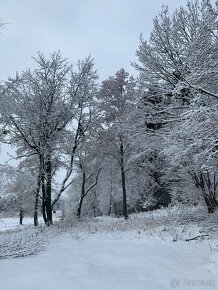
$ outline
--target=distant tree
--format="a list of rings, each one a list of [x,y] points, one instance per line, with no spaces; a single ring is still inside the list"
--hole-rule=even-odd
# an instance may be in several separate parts
[[[17,168],[10,166],[5,165],[1,167],[1,175],[4,176],[4,192],[2,192],[5,201],[13,199],[13,204],[14,205],[10,204],[11,210],[19,212],[19,216],[20,224],[22,225],[24,215],[28,215],[32,214],[33,208],[33,203],[35,195],[34,190],[35,190],[34,186],[35,182],[34,177],[29,171],[21,171]],[[10,212],[10,209],[5,208]]]
[[[167,99],[160,97],[158,85],[150,85],[149,88],[145,88],[144,85],[138,84],[137,94],[138,97],[135,108],[131,114],[131,123],[132,128],[131,141],[134,151],[129,162],[131,166],[130,174],[132,179],[131,184],[133,185],[131,189],[132,195],[134,192],[135,206],[134,204],[135,210],[145,210],[158,208],[162,206],[167,206],[171,200],[170,195],[169,180],[167,181],[166,177],[169,170],[169,162],[166,155],[162,153],[165,142],[165,135],[168,129],[169,124],[166,120],[169,118],[168,113],[164,108],[169,107],[169,102]]]
[[[127,201],[126,176],[127,165],[127,157],[129,153],[130,144],[128,139],[128,125],[126,125],[128,122],[128,115],[130,108],[134,107],[134,102],[135,82],[133,77],[129,77],[129,75],[123,68],[116,73],[114,77],[110,77],[106,80],[102,82],[99,94],[99,107],[102,113],[102,119],[101,121],[104,127],[102,133],[102,137],[104,141],[105,153],[113,157],[119,165],[121,174],[121,180],[123,199],[123,215],[126,219],[128,218]]]
[[[77,211],[77,217],[80,218],[81,216],[81,212],[84,198],[95,188],[98,183],[99,177],[102,167],[94,168],[94,163],[93,165],[90,161],[88,165],[84,162],[85,160],[81,158],[79,158],[78,163],[79,168],[80,166],[81,174],[81,189],[78,206]],[[91,169],[90,167],[91,164]],[[89,166],[89,171],[88,169]]]

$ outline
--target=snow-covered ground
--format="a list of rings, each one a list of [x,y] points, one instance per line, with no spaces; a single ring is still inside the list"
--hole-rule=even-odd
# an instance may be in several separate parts
[[[3,232],[9,230],[17,230],[22,229],[26,226],[32,226],[33,224],[33,217],[26,217],[26,215],[23,219],[23,225],[20,225],[19,222],[19,217],[4,217],[0,215],[0,232]],[[58,212],[55,214],[53,214],[53,220],[55,221],[59,220],[61,213],[62,212]],[[44,225],[43,219],[41,215],[38,219],[39,225]]]
[[[205,239],[189,241],[179,239],[173,243],[176,237],[169,236],[170,232],[163,236],[154,231],[149,231],[148,226],[144,231],[140,229],[130,229],[129,225],[137,221],[137,216],[133,216],[132,220],[127,222],[121,219],[105,218],[97,219],[88,223],[86,221],[79,223],[72,229],[59,230],[57,235],[50,240],[45,249],[36,255],[22,258],[0,260],[0,289],[5,290],[90,290],[166,290],[173,289],[214,290],[218,289],[218,257],[216,249],[217,239],[209,240]],[[142,220],[144,216],[140,215],[138,220]],[[161,232],[165,233],[168,231],[162,229]],[[124,224],[127,229],[123,230]],[[117,228],[120,223],[120,229]],[[191,233],[195,236],[195,232]]]
[[[19,219],[18,217],[16,218],[0,218],[0,232],[10,230],[18,229],[22,229],[25,226],[34,224],[33,223],[33,218],[27,217],[26,216],[23,220],[23,224],[21,227],[19,224]],[[41,217],[39,220],[39,224],[43,224],[43,221]]]

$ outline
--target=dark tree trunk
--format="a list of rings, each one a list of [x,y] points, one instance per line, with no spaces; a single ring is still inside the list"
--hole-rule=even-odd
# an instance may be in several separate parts
[[[48,220],[47,221],[46,207],[46,203],[45,199],[43,199],[42,204],[42,212],[44,223],[47,224]]]
[[[204,199],[208,209],[208,213],[213,213],[218,207],[218,203],[216,199],[216,183],[217,185],[216,179],[216,175],[215,173],[211,174],[208,172],[204,173],[201,173],[200,176],[200,187],[202,188],[203,192]]]
[[[34,225],[35,227],[38,226],[38,198],[39,200],[38,195],[36,195],[35,198],[34,213]]]
[[[41,180],[42,197],[42,213],[43,219],[45,224],[47,225],[48,222],[46,210],[47,196],[46,190],[45,177],[45,168],[44,159],[40,154],[39,158],[40,164]]]
[[[125,219],[128,219],[127,202],[126,199],[126,187],[125,176],[125,172],[123,168],[121,168],[121,173],[122,183],[123,199],[123,215]]]
[[[85,196],[85,191],[86,175],[84,171],[83,172],[82,177],[82,181],[81,194],[78,207],[77,212],[77,217],[80,218],[81,216],[81,212],[82,208],[83,200]],[[81,167],[82,169],[82,164]]]
[[[128,218],[127,203],[126,198],[127,200],[126,187],[125,173],[124,162],[124,152],[123,143],[121,139],[120,150],[120,158],[121,156],[120,160],[121,174],[122,187],[123,197],[123,215],[125,219],[129,219]]]
[[[42,198],[42,209],[43,219],[46,225],[49,226],[53,223],[52,218],[52,205],[51,200],[52,186],[52,166],[51,157],[49,156],[48,155],[46,161],[45,161],[43,156],[40,156],[40,162],[41,178]]]
[[[23,209],[20,209],[19,218],[19,222],[21,226],[23,223],[24,212]]]
[[[47,223],[47,226],[49,226],[53,223],[52,214],[51,198],[51,196],[50,196],[48,198],[47,196],[46,205]]]
[[[218,204],[214,196],[205,194],[204,197],[206,205],[207,205],[208,213],[214,213],[217,208],[218,208]]]
[[[109,206],[108,215],[110,216],[111,215],[112,207],[112,195],[110,191],[110,195]]]
[[[34,213],[34,226],[38,226],[38,212],[39,196],[41,184],[41,174],[39,174],[38,177],[37,183],[37,187],[35,195]],[[41,170],[40,171],[41,173]]]
[[[108,215],[110,216],[111,215],[112,207],[112,200],[113,186],[113,180],[112,167],[111,169],[111,178],[110,191],[109,206]]]
[[[80,199],[77,211],[77,217],[80,218],[81,216],[82,205],[83,201],[83,197],[81,195]]]
[[[208,213],[212,213],[218,208],[217,191],[217,182],[216,173],[204,172],[197,173],[193,171],[189,171],[190,176],[191,175],[194,182],[197,188],[199,188],[202,190],[204,199],[207,206],[208,212]]]
[[[79,202],[77,212],[77,217],[79,218],[81,217],[81,213],[83,201],[87,194],[96,186],[98,182],[98,178],[102,167],[99,168],[95,177],[95,181],[94,183],[90,185],[88,189],[85,188],[86,182],[86,175],[85,170],[82,163],[80,163],[80,167],[82,170],[82,182],[81,193]]]
[[[46,163],[46,175],[47,179],[46,186],[46,208],[47,220],[47,224],[48,226],[52,224],[53,223],[52,218],[52,206],[51,201],[52,185],[51,187],[52,181],[52,166],[50,157],[48,157],[48,161]]]
[[[93,216],[96,217],[96,191],[94,192],[93,203]]]
[[[42,191],[42,211],[43,219],[46,225],[48,221],[47,219],[46,208],[46,191],[45,180],[44,173],[43,171],[41,179],[42,185],[41,183]]]

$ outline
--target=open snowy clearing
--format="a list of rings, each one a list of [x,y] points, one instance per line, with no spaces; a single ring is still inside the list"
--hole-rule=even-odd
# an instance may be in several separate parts
[[[197,287],[193,286],[191,289],[201,290],[206,289],[217,289],[218,282],[217,277],[217,266],[215,269],[215,264],[210,264],[210,259],[211,253],[207,242],[196,243],[180,242],[173,243],[152,239],[147,239],[141,238],[133,233],[100,233],[91,235],[88,237],[77,237],[69,233],[66,233],[54,239],[46,250],[35,256],[24,258],[2,260],[0,264],[0,271],[1,289],[8,290],[25,290],[46,289],[57,290],[80,290],[84,289],[97,290],[115,289],[120,290],[124,289],[134,290],[138,289],[157,290],[162,289],[167,290],[173,287],[180,287],[180,289],[185,289],[185,283],[198,283]],[[206,282],[207,287],[199,285]]]
[[[178,240],[174,243],[168,234],[161,236],[154,233],[148,236],[147,231],[127,230],[123,231],[116,228],[115,223],[123,228],[124,224],[132,224],[136,219],[136,216],[132,221],[126,222],[120,219],[101,219],[89,224],[82,222],[77,228],[65,230],[50,240],[45,249],[36,255],[22,258],[0,260],[0,277],[1,285],[0,289],[5,290],[81,290],[151,290],[188,289],[199,290],[213,290],[218,289],[218,252],[212,249],[217,244],[217,240],[187,241]],[[105,231],[104,225],[108,228],[111,224],[109,231]],[[193,230],[191,235],[195,236]],[[139,216],[139,220],[144,216]]]

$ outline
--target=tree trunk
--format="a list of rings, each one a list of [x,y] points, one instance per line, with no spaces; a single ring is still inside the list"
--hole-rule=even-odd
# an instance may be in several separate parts
[[[126,199],[126,187],[125,176],[125,172],[123,168],[121,168],[121,173],[122,183],[123,199],[123,215],[125,219],[128,219],[127,202]]]
[[[81,216],[81,212],[83,200],[83,196],[81,196],[80,199],[77,211],[77,217],[80,218]]]
[[[85,190],[86,180],[86,175],[85,168],[84,168],[82,163],[80,163],[80,167],[82,170],[82,182],[81,193],[78,207],[77,212],[77,216],[79,219],[81,215],[82,205],[83,201],[86,195],[96,186],[98,182],[98,178],[102,167],[99,168],[96,175],[95,180],[96,181],[92,184],[86,189]]]
[[[46,199],[45,206],[47,218],[47,226],[49,226],[53,223],[52,216],[52,206],[51,201],[52,185],[51,187],[52,179],[52,166],[50,156],[49,156],[45,165],[46,171]]]
[[[39,196],[41,184],[41,170],[40,168],[40,172],[38,176],[37,185],[35,196],[34,212],[34,226],[38,226],[38,210]]]
[[[23,222],[24,213],[23,209],[20,209],[19,218],[19,222],[21,226]]]
[[[93,216],[96,217],[96,190],[94,191],[93,204]]]
[[[82,181],[81,194],[78,207],[77,213],[77,217],[80,218],[81,216],[82,205],[85,194],[85,190],[86,176],[85,172],[83,171],[82,177]],[[82,164],[81,167],[82,169]]]
[[[205,203],[206,203],[208,211],[208,213],[214,213],[216,209],[217,207],[218,209],[218,204],[216,200],[213,196],[205,194],[204,195]]]
[[[46,205],[47,223],[47,226],[49,226],[53,223],[52,214],[51,198],[51,196],[50,196],[48,198],[47,196]]]
[[[112,207],[112,199],[113,185],[113,181],[112,168],[111,169],[111,178],[110,191],[109,206],[108,215],[110,216],[111,215]]]
[[[45,180],[44,173],[43,171],[41,178],[42,185],[41,183],[42,191],[42,211],[43,219],[46,225],[48,221],[47,219],[46,208],[46,193]]]
[[[212,176],[209,172],[205,172],[207,173],[201,173],[200,176],[200,185],[203,191],[203,195],[208,209],[208,213],[213,213],[218,207],[218,202],[216,199],[216,183],[217,185],[216,179],[216,175],[214,172]]]
[[[112,195],[110,191],[110,195],[109,206],[108,215],[110,216],[111,215],[112,207]]]
[[[121,175],[122,186],[123,198],[123,215],[125,219],[128,219],[127,202],[126,199],[127,199],[126,190],[126,182],[125,177],[124,160],[124,152],[123,143],[121,139],[120,150],[121,157],[120,159]]]
[[[42,212],[44,223],[47,224],[48,220],[47,221],[46,207],[46,203],[45,199],[43,199],[42,204]]]
[[[42,197],[42,213],[43,219],[45,224],[47,225],[48,222],[46,210],[47,196],[46,192],[45,175],[45,168],[44,159],[42,155],[39,155],[40,169],[41,177],[41,181]]]
[[[213,213],[218,207],[217,192],[217,188],[216,173],[204,172],[197,173],[193,171],[189,171],[189,173],[191,176],[197,188],[201,189],[203,194],[203,197],[207,206],[208,212],[209,213]]]
[[[116,218],[118,216],[116,203],[115,201],[113,205],[114,205],[114,211]]]
[[[35,198],[34,213],[34,225],[35,227],[38,226],[38,195],[36,194]]]

